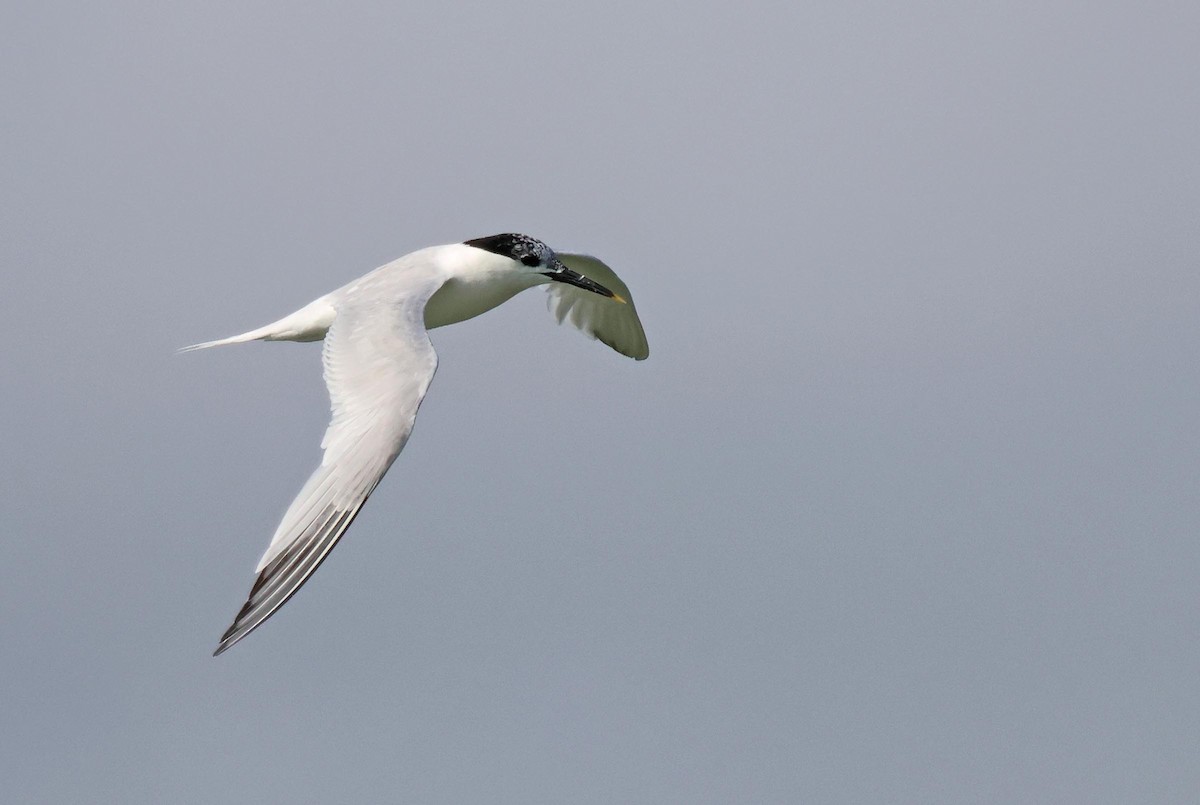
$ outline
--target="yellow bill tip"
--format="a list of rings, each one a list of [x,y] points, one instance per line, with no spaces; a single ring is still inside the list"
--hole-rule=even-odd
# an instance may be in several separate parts
[[[622,296],[618,294],[613,293],[611,298],[616,301],[623,304],[628,304],[627,300]]]

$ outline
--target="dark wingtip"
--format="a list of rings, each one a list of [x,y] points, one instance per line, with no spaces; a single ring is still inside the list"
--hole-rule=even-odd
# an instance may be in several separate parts
[[[233,646],[238,640],[229,640],[236,627],[236,623],[223,634],[219,643],[211,656],[217,657]]]
[[[213,653],[214,658],[226,651],[251,632],[253,628],[239,633],[239,629],[247,613],[253,608],[250,599],[243,605],[232,623],[223,634],[217,647]],[[264,573],[257,578],[251,592],[251,597],[262,586]]]

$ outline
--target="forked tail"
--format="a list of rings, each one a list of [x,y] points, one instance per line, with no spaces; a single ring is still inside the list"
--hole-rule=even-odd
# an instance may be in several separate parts
[[[337,313],[327,297],[322,297],[297,311],[277,321],[260,328],[227,338],[203,342],[178,349],[179,354],[213,347],[259,340],[315,341],[323,339]]]
[[[250,342],[249,341],[266,339],[269,331],[269,326],[238,335],[227,338],[209,341],[195,344],[183,347],[177,350],[178,353],[184,353],[230,344]]]

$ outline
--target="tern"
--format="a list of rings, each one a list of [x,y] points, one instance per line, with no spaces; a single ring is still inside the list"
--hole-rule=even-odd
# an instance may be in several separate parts
[[[271,617],[313,574],[348,528],[408,440],[419,408],[439,363],[427,330],[471,319],[505,302],[524,289],[548,284],[550,310],[561,323],[565,320],[623,355],[642,361],[649,355],[648,343],[626,284],[600,259],[580,254],[556,253],[544,243],[526,235],[507,233],[418,250],[376,269],[275,322],[243,334],[182,348],[182,352],[251,341],[323,341],[323,369],[333,416],[322,441],[323,458],[284,515],[256,569],[257,576],[246,601],[214,651],[215,657],[235,645]]]

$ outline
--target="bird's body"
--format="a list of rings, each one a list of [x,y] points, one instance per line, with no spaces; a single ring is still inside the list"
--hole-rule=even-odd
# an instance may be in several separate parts
[[[551,283],[551,311],[625,355],[641,360],[648,356],[648,344],[626,287],[606,265],[592,257],[555,253],[539,241],[522,235],[507,234],[419,250],[387,264],[314,301],[278,321],[240,335],[187,347],[185,351],[256,340],[324,341],[324,372],[331,399],[332,420],[322,442],[323,460],[289,508],[258,566],[259,574],[248,599],[214,653],[218,654],[233,645],[273,614],[309,578],[347,528],[408,440],[419,407],[436,370],[437,358],[426,331],[475,317],[533,286]]]

